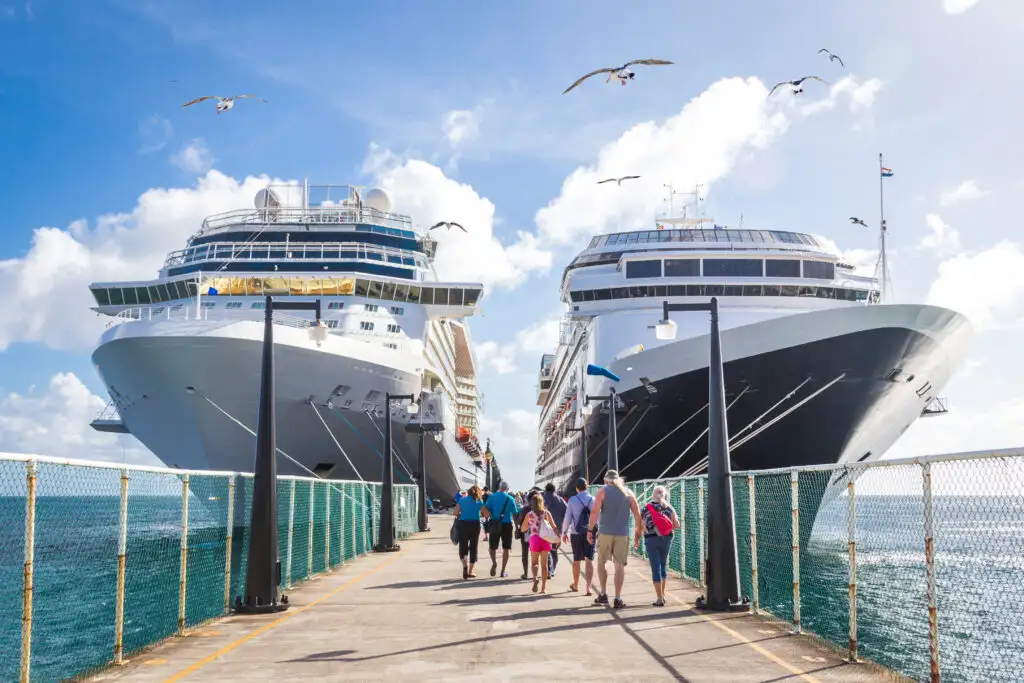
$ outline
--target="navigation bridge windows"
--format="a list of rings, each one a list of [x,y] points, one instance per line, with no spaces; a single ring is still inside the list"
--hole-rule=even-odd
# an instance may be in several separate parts
[[[651,297],[762,297],[805,297],[853,301],[868,301],[870,294],[869,290],[834,287],[825,287],[786,285],[715,285],[694,284],[690,285],[647,285],[580,290],[569,291],[572,303],[579,303],[620,299]]]
[[[195,297],[197,293],[201,296],[354,296],[415,304],[439,306],[476,306],[483,289],[478,285],[450,286],[444,283],[434,284],[379,281],[366,278],[336,277],[319,278],[305,277],[206,277],[198,287],[195,279],[175,280],[136,286],[120,285],[92,285],[91,290],[99,306],[139,306]]]
[[[732,258],[681,258],[664,260],[664,272],[662,268],[662,259],[631,258],[625,261],[625,279],[659,278],[663,277],[741,277],[759,278],[764,277],[797,278],[834,280],[836,267],[832,262],[816,260]]]
[[[813,247],[821,246],[813,236],[799,233],[780,231],[716,229],[712,230],[692,229],[664,229],[649,231],[635,231],[596,236],[590,241],[589,248],[594,249],[607,246],[661,242],[720,242],[803,245]]]

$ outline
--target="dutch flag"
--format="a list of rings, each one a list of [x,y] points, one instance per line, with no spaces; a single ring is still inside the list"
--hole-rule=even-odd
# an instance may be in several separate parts
[[[884,177],[891,177],[894,175],[892,170],[891,169],[886,167],[882,167],[881,170],[881,176]]]

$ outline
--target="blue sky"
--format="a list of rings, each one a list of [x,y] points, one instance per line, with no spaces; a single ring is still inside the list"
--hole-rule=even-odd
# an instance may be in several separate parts
[[[592,232],[642,225],[657,211],[663,181],[685,190],[698,180],[706,185],[708,212],[722,223],[804,231],[826,235],[851,257],[872,262],[875,234],[848,226],[849,214],[878,221],[877,153],[896,171],[885,195],[896,301],[948,304],[968,312],[980,328],[972,359],[947,389],[954,413],[916,425],[893,450],[894,455],[1020,445],[1024,440],[1023,366],[1015,362],[1024,320],[1024,278],[1015,201],[1024,189],[1024,140],[1019,131],[1024,75],[1019,47],[1024,7],[1006,0],[830,3],[796,9],[794,2],[652,2],[630,12],[613,2],[559,3],[379,2],[348,6],[327,2],[177,2],[0,0],[0,185],[7,216],[0,237],[0,280],[10,294],[0,305],[0,449],[118,459],[121,446],[86,426],[105,393],[88,359],[101,324],[89,315],[88,281],[149,276],[206,214],[248,205],[258,175],[335,183],[384,184],[421,223],[437,217],[467,222],[474,235],[442,242],[442,275],[486,281],[491,290],[471,331],[478,345],[489,430],[507,472],[524,485],[532,468],[535,376],[540,353],[553,343],[561,269]],[[582,72],[640,57],[670,58],[677,65],[641,70],[627,89],[591,81],[565,97],[559,93]],[[242,102],[228,115],[180,104],[201,94],[261,94],[270,103]],[[808,73],[829,79],[833,88],[811,83],[800,103],[789,95],[764,103],[764,87]],[[644,173],[636,192],[596,195],[587,177]],[[845,70],[815,53],[826,46],[844,57]]]

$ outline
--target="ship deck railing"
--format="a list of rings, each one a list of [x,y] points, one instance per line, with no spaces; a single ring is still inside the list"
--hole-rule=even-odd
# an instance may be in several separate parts
[[[342,261],[364,261],[428,268],[426,256],[421,252],[354,241],[338,242],[246,242],[211,242],[170,252],[165,259],[164,268],[175,267],[191,263],[209,261],[278,262],[294,260]]]
[[[413,229],[410,217],[400,214],[380,211],[366,206],[357,207],[353,206],[335,205],[337,206],[286,207],[235,210],[209,216],[203,222],[202,228],[199,234],[203,235],[237,226],[266,224],[273,225],[319,226],[358,225],[363,224],[408,231]]]

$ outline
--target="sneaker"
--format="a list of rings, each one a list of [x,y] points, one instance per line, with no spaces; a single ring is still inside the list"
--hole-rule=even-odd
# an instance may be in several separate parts
[[[608,606],[608,599],[607,595],[598,594],[593,603],[594,605],[599,606]]]
[[[492,562],[492,566],[490,570],[490,576],[493,577],[496,575],[497,571],[497,564]]]
[[[613,609],[621,609],[625,608],[625,604],[621,598],[615,598],[613,604]]]
[[[506,571],[502,571],[500,575],[501,578],[508,578],[508,575]]]
[[[653,604],[652,602],[652,606],[657,607],[662,607],[666,604],[664,599],[657,599]]]

